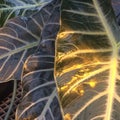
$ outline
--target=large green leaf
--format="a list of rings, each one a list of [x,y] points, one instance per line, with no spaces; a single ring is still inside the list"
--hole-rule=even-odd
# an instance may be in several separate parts
[[[60,6],[61,0],[53,0],[47,7],[48,9],[52,7],[53,9],[53,11],[51,11],[51,15],[48,19],[48,24],[45,25],[43,31],[42,29],[41,37],[41,41],[38,49],[33,55],[29,56],[25,63],[24,68],[22,80],[23,88],[23,98],[20,104],[17,109],[16,114],[16,120],[22,120],[26,119],[33,120],[62,120],[62,117],[59,105],[54,78],[54,72],[53,74],[54,68],[54,51],[55,41],[57,34],[59,30],[60,23]]]
[[[32,15],[28,17],[18,17],[8,20],[6,24],[0,30],[0,83],[3,82],[9,81],[11,79],[21,79],[21,75],[22,69],[24,62],[28,56],[32,54],[36,49],[37,46],[40,41],[40,36],[41,32],[46,24],[50,16],[53,9],[52,7],[47,7],[47,3],[46,6],[45,6],[37,12],[36,12]]]
[[[7,21],[7,20],[16,16],[29,16],[35,12],[39,11],[41,8],[47,4],[49,4],[47,3],[53,1],[51,0],[0,0],[0,27],[4,25]]]
[[[119,61],[120,31],[115,19],[115,16],[112,9],[111,4],[109,0],[63,0],[62,9],[62,25],[61,30],[58,36],[57,44],[56,61],[56,69],[55,74],[58,87],[59,96],[65,117],[65,119],[74,120],[120,120],[120,115],[119,113],[120,109],[120,80],[119,69],[120,71],[119,65],[120,65]]]

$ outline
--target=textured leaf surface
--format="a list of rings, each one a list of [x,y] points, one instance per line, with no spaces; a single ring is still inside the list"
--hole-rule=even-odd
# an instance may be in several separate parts
[[[51,14],[49,11],[52,11],[52,7],[46,8],[47,4],[44,8],[39,11],[28,17],[20,17],[14,18],[9,20],[3,28],[0,28],[0,82],[5,82],[13,78],[16,79],[21,79],[21,75],[22,69],[24,62],[28,56],[34,52],[40,41],[40,35],[43,28],[47,23],[48,19],[49,18]]]
[[[113,8],[115,12],[116,17],[119,25],[120,25],[120,1],[118,0],[111,0]]]
[[[65,118],[65,119],[80,120],[120,120],[120,115],[119,113],[120,109],[120,90],[119,59],[119,48],[120,34],[119,36],[120,31],[115,20],[115,16],[112,9],[111,4],[109,0],[63,0],[62,9],[62,25],[61,30],[58,36],[57,44],[56,61],[56,70],[55,74],[58,87],[58,91]]]
[[[35,12],[39,11],[39,10],[49,2],[53,1],[51,0],[1,0],[0,3],[0,27],[4,25],[5,23],[6,25],[7,20],[16,16],[29,16]]]
[[[36,53],[35,54],[30,56],[26,61],[24,67],[22,83],[23,83],[23,96],[24,96],[21,103],[18,108],[16,114],[16,120],[21,120],[26,119],[33,120],[62,120],[62,116],[60,110],[57,94],[56,90],[56,86],[55,84],[53,71],[54,69],[54,52],[55,40],[59,29],[60,13],[60,0],[53,0],[47,7],[47,8],[52,7],[53,9],[53,11],[51,11],[51,15],[49,19],[48,20],[48,24],[45,25],[44,28],[41,33],[41,41],[39,45],[39,47]]]

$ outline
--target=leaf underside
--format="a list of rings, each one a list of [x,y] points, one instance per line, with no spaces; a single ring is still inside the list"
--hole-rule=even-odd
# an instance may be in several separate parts
[[[55,40],[59,29],[60,23],[59,24],[60,14],[60,0],[54,0],[46,6],[46,9],[52,8],[52,10],[50,10],[51,15],[50,16],[47,23],[44,27],[41,33],[41,40],[38,47],[36,51],[33,55],[29,56],[25,62],[23,73],[22,83],[23,85],[23,98],[17,109],[16,114],[16,120],[21,120],[25,119],[34,120],[62,120],[62,117],[58,100],[54,78],[54,72],[53,74],[54,68],[54,52]]]
[[[60,31],[58,35],[57,43],[56,60],[56,67],[55,72],[56,82],[58,86],[59,97],[64,114],[64,120],[70,119],[75,120],[120,120],[120,113],[119,115],[120,108],[120,91],[119,58],[119,48],[120,34],[119,36],[120,31],[117,24],[115,20],[115,16],[112,9],[111,4],[109,0],[63,0],[62,7],[62,26]]]

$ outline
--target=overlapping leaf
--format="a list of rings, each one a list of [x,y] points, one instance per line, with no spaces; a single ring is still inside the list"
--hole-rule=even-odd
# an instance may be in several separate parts
[[[39,10],[49,2],[53,1],[51,0],[1,0],[0,3],[0,27],[4,25],[7,21],[7,20],[16,16],[29,16],[35,12],[39,11]]]
[[[16,79],[21,79],[21,75],[22,69],[24,62],[28,56],[34,52],[40,41],[40,35],[43,28],[47,23],[48,19],[49,18],[51,14],[50,11],[54,10],[53,9],[51,6],[49,7],[46,5],[39,11],[28,17],[20,17],[14,18],[9,20],[3,28],[0,28],[0,83],[3,82],[5,82],[13,78]]]
[[[60,109],[56,91],[56,86],[55,84],[53,70],[54,72],[54,54],[55,40],[59,29],[60,13],[60,0],[53,0],[52,4],[49,4],[48,8],[51,7],[53,8],[53,11],[51,11],[51,15],[48,20],[48,22],[44,27],[41,34],[41,41],[37,50],[35,54],[31,55],[26,61],[24,67],[22,83],[23,83],[23,97],[22,101],[18,107],[18,108],[16,112],[16,120],[21,120],[25,119],[34,120],[62,120],[62,117]]]
[[[118,0],[111,0],[113,9],[114,9],[117,20],[119,25],[120,25],[120,1]]]
[[[120,120],[120,113],[119,115],[120,108],[120,88],[119,61],[119,57],[120,31],[115,19],[115,16],[113,11],[109,0],[63,0],[62,9],[62,25],[61,30],[58,36],[57,44],[56,61],[56,70],[55,74],[58,87],[59,95],[63,110],[65,115],[65,119],[80,120]]]

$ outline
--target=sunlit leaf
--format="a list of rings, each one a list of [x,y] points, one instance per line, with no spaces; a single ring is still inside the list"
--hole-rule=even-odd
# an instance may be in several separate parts
[[[58,86],[59,97],[63,109],[64,115],[64,119],[75,120],[120,120],[120,113],[119,115],[120,108],[120,84],[119,61],[120,31],[117,23],[116,22],[114,13],[112,9],[111,4],[109,0],[63,0],[62,7],[62,26],[60,31],[58,35],[57,43],[56,60],[56,67],[55,72],[56,82]]]
[[[5,82],[11,79],[21,79],[21,75],[22,69],[24,62],[28,56],[35,52],[36,49],[40,40],[41,31],[43,30],[44,26],[48,24],[47,22],[49,18],[51,15],[50,11],[54,10],[53,9],[51,6],[49,7],[48,8],[46,4],[40,11],[36,12],[32,15],[28,17],[18,17],[8,20],[5,26],[1,28],[0,29],[0,83],[3,82]]]
[[[59,28],[60,22],[59,24],[60,18],[60,0],[54,0],[46,7],[50,8],[51,7],[54,9],[51,11],[51,15],[48,20],[48,24],[44,26],[44,28],[41,33],[41,41],[37,50],[33,55],[29,56],[25,63],[24,68],[22,81],[23,87],[23,96],[24,96],[16,112],[16,120],[21,120],[25,119],[34,120],[62,120],[62,117],[59,105],[54,78],[54,72],[53,74],[54,68],[54,51],[55,41]]]

